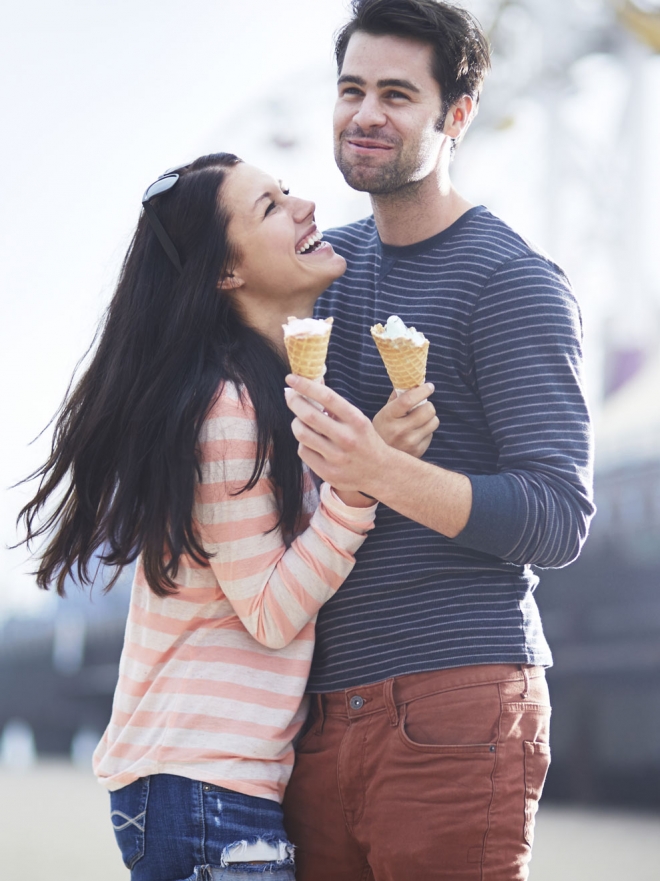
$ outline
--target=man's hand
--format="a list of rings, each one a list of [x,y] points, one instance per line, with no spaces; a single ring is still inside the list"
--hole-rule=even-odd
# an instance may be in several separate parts
[[[434,392],[434,387],[430,382],[407,391],[398,398],[394,390],[388,402],[376,415],[373,420],[373,425],[380,436],[389,446],[419,458],[425,453],[431,441],[434,432],[440,423],[433,405],[427,399]]]
[[[372,495],[368,490],[378,484],[382,475],[386,470],[386,462],[390,449],[369,420],[362,412],[329,388],[296,375],[288,375],[286,382],[298,395],[287,390],[286,394],[288,406],[297,415],[292,424],[292,430],[299,443],[299,454],[303,461],[320,477],[338,490],[363,491]],[[323,413],[309,402],[315,400],[323,409]]]
[[[450,538],[457,536],[468,522],[472,503],[471,480],[464,474],[451,471],[416,458],[387,445],[367,417],[329,388],[295,375],[289,375],[286,381],[298,394],[286,391],[288,407],[297,415],[292,424],[293,433],[299,442],[299,454],[314,472],[338,490],[359,491],[373,497],[402,515]],[[323,408],[322,412],[305,398],[315,402]]]

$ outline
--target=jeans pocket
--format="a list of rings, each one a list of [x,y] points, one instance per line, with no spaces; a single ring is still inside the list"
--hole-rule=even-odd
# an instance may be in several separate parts
[[[524,827],[524,841],[531,847],[533,843],[535,818],[550,762],[550,748],[547,743],[532,741],[524,741],[525,808]]]
[[[118,845],[125,865],[130,871],[145,853],[145,836],[147,804],[149,791],[149,777],[141,778],[126,786],[110,793],[111,803],[111,820]]]

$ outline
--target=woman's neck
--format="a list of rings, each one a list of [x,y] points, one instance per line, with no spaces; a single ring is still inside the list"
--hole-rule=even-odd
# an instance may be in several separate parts
[[[239,307],[246,322],[269,340],[283,357],[287,358],[283,338],[283,331],[282,327],[290,316],[301,318],[311,317],[317,295],[312,296],[308,295],[289,300],[283,304],[279,301],[270,300],[259,302],[252,301],[239,303]]]

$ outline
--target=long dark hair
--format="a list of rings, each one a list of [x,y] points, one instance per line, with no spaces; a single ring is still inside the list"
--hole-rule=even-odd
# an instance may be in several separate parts
[[[180,256],[183,270],[180,274],[166,255],[143,212],[127,254],[90,364],[57,413],[51,452],[45,464],[26,479],[40,479],[37,493],[19,514],[26,527],[25,543],[52,531],[36,572],[38,586],[47,590],[53,582],[61,596],[68,576],[90,585],[99,552],[102,563],[117,568],[111,586],[123,568],[141,555],[148,586],[160,597],[177,591],[174,580],[182,553],[204,566],[210,557],[195,534],[192,515],[196,482],[201,479],[197,445],[201,425],[224,381],[244,387],[256,411],[257,447],[254,470],[243,491],[254,486],[268,463],[280,502],[279,528],[293,532],[302,507],[302,469],[283,392],[287,366],[268,340],[243,322],[230,297],[217,288],[220,279],[230,273],[236,256],[228,238],[229,210],[222,200],[222,186],[229,169],[242,160],[231,154],[221,153],[202,157],[179,171],[180,179],[173,188],[151,201]],[[59,496],[53,510],[38,523],[40,513],[54,496]]]

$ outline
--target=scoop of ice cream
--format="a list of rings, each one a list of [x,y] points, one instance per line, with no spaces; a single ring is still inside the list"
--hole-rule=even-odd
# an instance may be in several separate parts
[[[388,319],[384,328],[378,325],[376,327],[380,331],[381,335],[389,339],[406,339],[412,341],[416,346],[423,346],[426,340],[423,333],[419,332],[413,327],[407,328],[404,322],[397,316],[390,316]]]
[[[288,324],[282,325],[285,339],[294,336],[306,336],[315,335],[324,336],[329,334],[332,323],[332,318],[322,319],[307,318],[301,319],[294,317],[288,317]]]

